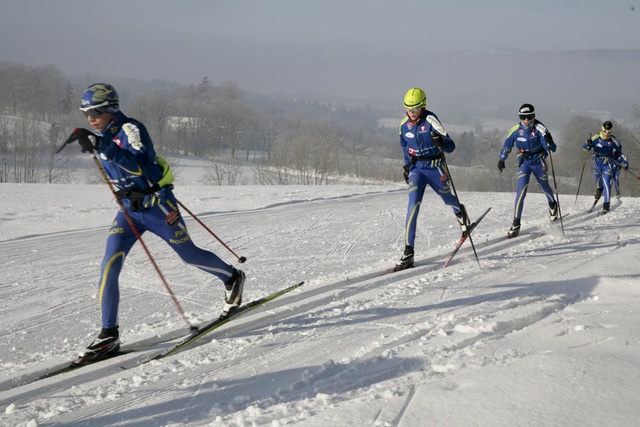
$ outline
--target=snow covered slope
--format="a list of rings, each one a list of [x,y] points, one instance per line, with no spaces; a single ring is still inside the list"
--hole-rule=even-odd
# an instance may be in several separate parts
[[[468,241],[448,269],[441,268],[460,233],[454,216],[433,193],[427,192],[420,214],[415,269],[385,275],[402,253],[406,198],[405,186],[243,187],[178,186],[176,196],[237,253],[247,257],[245,302],[302,280],[307,283],[298,290],[225,326],[196,347],[160,361],[137,365],[140,355],[124,356],[43,381],[11,388],[34,373],[70,360],[94,337],[100,327],[96,284],[107,229],[116,207],[103,186],[2,185],[0,197],[0,425],[7,426],[420,426],[480,425],[485,426],[567,426],[636,425],[640,423],[639,378],[640,323],[639,200],[624,197],[606,217],[584,212],[592,197],[581,197],[573,208],[574,196],[562,196],[564,237],[559,223],[549,225],[543,196],[531,193],[525,202],[522,235],[512,240],[503,239],[512,219],[513,193],[460,193],[472,218],[489,206],[494,207],[472,236],[481,263],[477,264]],[[143,251],[137,245],[128,257],[120,280],[122,297],[120,319],[123,343],[130,344],[178,333],[186,328]],[[142,236],[191,320],[198,323],[217,316],[222,306],[222,285],[183,263],[155,235]],[[194,221],[187,221],[194,241],[233,262],[234,258]]]

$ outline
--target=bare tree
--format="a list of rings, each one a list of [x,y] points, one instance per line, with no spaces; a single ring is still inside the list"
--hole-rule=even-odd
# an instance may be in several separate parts
[[[241,182],[242,173],[240,163],[238,160],[230,157],[224,158],[213,153],[207,155],[207,164],[202,182],[209,185],[219,185],[217,186],[227,185],[231,186],[240,184]]]

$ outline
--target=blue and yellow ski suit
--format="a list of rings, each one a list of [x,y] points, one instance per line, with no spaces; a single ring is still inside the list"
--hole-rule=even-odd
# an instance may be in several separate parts
[[[524,203],[526,197],[531,174],[535,177],[539,186],[550,204],[555,201],[553,191],[550,185],[547,170],[547,165],[545,161],[549,151],[555,151],[556,146],[553,141],[549,147],[544,137],[548,132],[543,124],[535,118],[530,125],[526,126],[521,122],[510,129],[500,153],[500,160],[506,160],[514,147],[517,153],[516,158],[518,164],[516,197],[514,207],[514,218],[521,219]]]
[[[226,263],[213,253],[199,248],[192,242],[172,191],[173,176],[167,163],[160,157],[156,156],[152,141],[146,129],[141,123],[118,112],[108,126],[99,134],[100,142],[95,154],[111,182],[118,191],[119,198],[141,236],[146,231],[152,232],[167,242],[186,264],[190,264],[215,276],[224,282],[230,279],[233,271],[232,266]],[[105,255],[102,263],[99,281],[99,300],[102,311],[102,328],[111,328],[118,325],[119,287],[119,277],[125,258],[137,239],[122,210],[118,210],[108,233]],[[132,193],[138,197],[131,197]]]
[[[442,199],[446,205],[451,206],[457,216],[460,212],[460,206],[450,187],[450,176],[442,153],[449,153],[455,150],[455,144],[439,121],[436,115],[428,110],[425,110],[416,122],[411,122],[407,116],[401,122],[399,128],[399,141],[403,151],[405,168],[409,173],[408,183],[409,187],[409,201],[406,219],[405,236],[405,245],[414,247],[417,219],[426,187],[430,186]],[[438,148],[432,140],[431,131],[440,134],[446,143],[442,148]]]
[[[602,133],[598,133],[585,142],[582,147],[584,151],[593,150],[594,170],[594,175],[597,188],[602,190],[604,198],[604,203],[609,203],[611,194],[612,182],[614,175],[615,166],[619,164],[623,167],[628,168],[628,163],[622,155],[622,148],[620,143],[615,136],[611,135],[607,138],[603,137]]]

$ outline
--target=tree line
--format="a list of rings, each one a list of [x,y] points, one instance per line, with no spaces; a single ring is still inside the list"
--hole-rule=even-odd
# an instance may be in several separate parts
[[[86,122],[77,109],[83,89],[90,83],[105,81],[112,83],[119,92],[123,111],[146,125],[160,154],[168,158],[189,155],[207,158],[207,166],[204,182],[211,185],[259,184],[272,185],[300,184],[320,185],[349,179],[353,182],[402,182],[402,156],[398,143],[397,128],[378,127],[377,118],[398,114],[398,124],[403,113],[401,106],[391,113],[362,106],[355,106],[304,99],[289,95],[267,95],[244,90],[231,80],[215,84],[206,77],[194,84],[180,84],[161,81],[143,82],[135,80],[102,78],[94,76],[67,77],[53,65],[36,67],[0,61],[0,182],[68,182],[76,172],[69,160],[77,153],[69,149],[56,156],[55,151],[74,127],[86,127]],[[500,174],[497,170],[498,155],[508,129],[480,129],[452,135],[458,147],[447,158],[457,190],[466,191],[515,191],[515,165]],[[575,194],[582,174],[581,195],[595,190],[590,157],[579,149],[590,133],[599,132],[601,121],[595,118],[574,116],[564,126],[560,135],[555,135],[559,150],[552,155],[560,193]],[[614,121],[614,134],[621,140],[633,171],[636,161],[640,167],[640,142],[631,130]],[[628,182],[631,174],[625,173],[625,195],[640,195],[640,181]],[[640,121],[640,108],[631,113]]]

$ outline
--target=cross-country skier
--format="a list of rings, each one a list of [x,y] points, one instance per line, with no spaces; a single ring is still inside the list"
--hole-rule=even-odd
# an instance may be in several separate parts
[[[92,129],[75,129],[70,140],[78,140],[83,152],[93,151],[115,189],[124,209],[141,235],[147,230],[160,237],[187,263],[199,268],[221,280],[226,288],[223,312],[229,312],[241,304],[245,274],[222,260],[215,254],[196,246],[190,237],[172,191],[173,175],[169,166],[162,158],[156,155],[150,135],[142,123],[126,116],[120,111],[118,94],[112,85],[103,83],[91,84],[84,92],[80,108]],[[84,355],[85,360],[101,358],[118,351],[120,346],[118,323],[119,291],[119,277],[125,258],[137,239],[121,208],[117,213],[109,231],[99,279],[99,301],[102,312],[102,329],[98,336],[86,349]]]
[[[511,128],[500,152],[500,158],[498,164],[498,168],[501,173],[505,168],[505,161],[514,147],[517,153],[516,158],[518,164],[517,187],[514,210],[514,217],[512,225],[508,232],[508,237],[515,237],[519,234],[524,203],[526,197],[531,174],[533,174],[546,197],[549,205],[549,215],[551,220],[556,220],[558,216],[558,208],[553,191],[549,183],[547,171],[548,167],[545,161],[549,151],[556,152],[556,145],[551,135],[543,123],[535,118],[535,110],[532,104],[523,104],[518,111],[520,122]]]
[[[585,142],[582,147],[585,152],[593,149],[594,169],[594,175],[596,183],[595,205],[604,193],[604,201],[602,213],[607,214],[610,209],[610,198],[612,182],[614,175],[613,170],[618,166],[628,169],[629,165],[622,153],[622,147],[618,139],[612,135],[613,125],[611,121],[606,121],[602,124],[600,133],[594,135]]]
[[[470,222],[465,209],[452,192],[449,172],[446,166],[443,153],[449,153],[455,150],[455,144],[446,131],[435,114],[426,109],[426,94],[421,88],[410,88],[404,96],[404,106],[407,114],[402,120],[399,127],[399,139],[403,152],[405,165],[404,170],[405,180],[409,186],[409,198],[405,232],[405,247],[403,255],[396,265],[396,271],[411,267],[414,262],[414,248],[417,219],[424,193],[427,186],[431,187],[442,199],[446,205],[451,206],[458,220],[463,234],[467,232]]]

